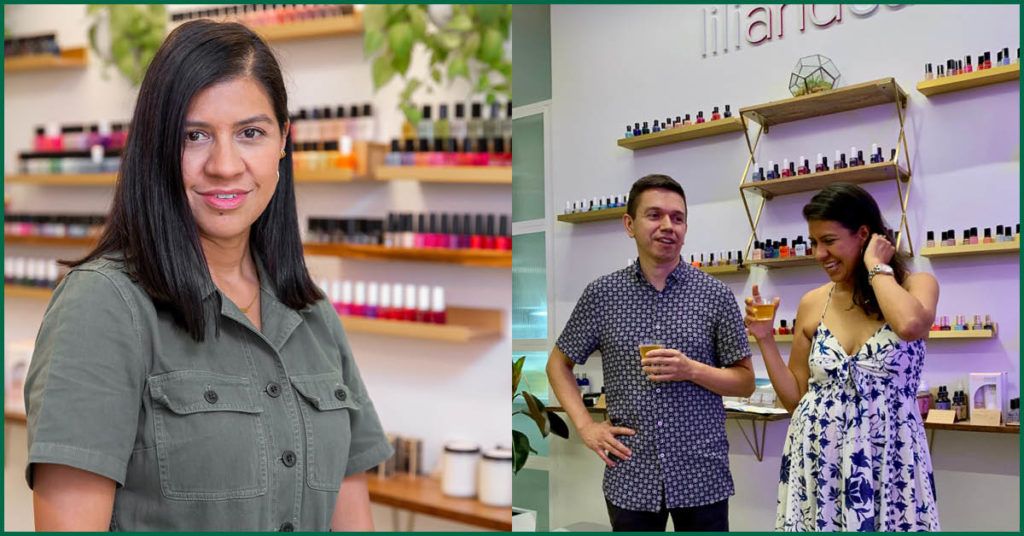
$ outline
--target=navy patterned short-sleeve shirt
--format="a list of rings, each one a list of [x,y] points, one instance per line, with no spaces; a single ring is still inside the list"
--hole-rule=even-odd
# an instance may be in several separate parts
[[[653,382],[647,379],[641,368],[639,344],[656,340],[700,362],[722,368],[752,355],[735,296],[723,283],[682,261],[668,277],[664,289],[659,292],[645,278],[636,260],[631,266],[601,277],[586,286],[556,344],[561,351],[576,363],[583,364],[594,351],[601,352],[608,416],[617,424],[636,430],[636,435],[617,438],[633,452],[631,458],[605,470],[604,495],[616,507],[638,511],[659,511],[662,507],[673,508],[700,506],[717,502],[735,494],[728,463],[728,444],[725,429],[725,413],[721,396],[693,382]]]

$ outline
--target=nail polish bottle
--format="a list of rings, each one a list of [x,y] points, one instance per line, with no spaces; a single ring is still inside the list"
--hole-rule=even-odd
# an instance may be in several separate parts
[[[772,178],[777,179],[781,177],[780,172],[779,165],[777,164],[773,164],[772,169]]]
[[[431,311],[431,322],[437,324],[445,324],[447,319],[445,297],[443,288],[439,286],[434,286],[432,290]]]
[[[941,78],[945,77],[944,66],[942,65],[938,65],[936,69],[936,76],[937,78]]]
[[[758,163],[755,162],[752,167],[751,178],[751,182],[756,182],[764,179],[763,172],[763,168],[760,168]]]
[[[926,247],[935,247],[934,235],[934,231],[927,231],[927,234]]]
[[[978,228],[973,226],[970,230],[971,234],[970,235],[971,238],[969,244],[974,245],[981,243],[978,233]]]
[[[752,260],[763,260],[763,250],[759,241],[755,241],[753,247],[751,256]]]
[[[647,121],[644,121],[643,124],[641,131],[642,135],[650,134],[651,132]]]
[[[782,237],[779,249],[779,258],[786,258],[790,257],[790,249],[787,243],[787,239]]]
[[[778,334],[781,335],[788,335],[790,334],[790,330],[787,325],[787,320],[783,319],[781,320],[780,321],[780,326],[778,329]]]
[[[926,63],[925,68],[925,80],[930,80],[934,79],[934,77],[931,63]]]
[[[714,252],[709,254],[708,266],[715,266],[716,264],[715,256]]]
[[[1002,66],[1003,64],[1003,55],[1002,51],[997,51],[997,60],[995,64],[997,66]]]
[[[1002,225],[996,225],[995,235],[993,238],[995,242],[1002,242],[1005,240],[1004,235],[1004,229]]]
[[[796,167],[795,166],[795,162],[789,162],[788,169],[788,176],[792,177],[797,175]]]
[[[1019,402],[1019,398],[1012,398],[1009,403],[1009,410],[1007,415],[1006,424],[1014,426],[1019,426],[1020,422]]]
[[[406,321],[416,321],[417,317],[416,286],[412,284],[405,284],[405,290],[404,305],[402,319]]]
[[[632,136],[640,136],[642,133],[639,122],[635,123],[634,123],[633,129],[632,132]]]
[[[627,124],[625,135],[624,138],[629,138],[633,137],[633,130],[631,126]]]
[[[1011,230],[1009,226],[1004,227],[1004,234],[1003,241],[1005,242],[1009,242],[1014,240]]]
[[[698,111],[696,119],[696,123],[699,124],[706,122],[703,115],[703,111]]]
[[[471,116],[467,123],[467,136],[474,139],[484,138],[484,128],[482,116],[482,103],[476,102],[471,104]]]
[[[799,235],[794,243],[795,251],[795,256],[802,257],[807,255],[807,250],[806,245],[803,239],[802,235]]]
[[[651,129],[651,133],[657,133],[661,131],[660,124],[658,120],[653,120],[653,125]]]
[[[780,177],[787,177],[791,176],[789,169],[790,167],[790,163],[788,159],[784,159],[783,161],[781,173]]]
[[[483,249],[484,245],[484,235],[485,231],[484,222],[484,216],[480,214],[477,214],[474,221],[473,232],[471,239],[470,247],[473,249]]]
[[[673,128],[674,124],[673,119],[672,121],[671,117],[667,117],[664,123],[663,122],[662,130]]]
[[[711,118],[712,121],[718,120],[722,117],[720,115],[718,106],[715,106],[712,111]]]
[[[973,72],[973,69],[970,55],[966,55],[964,61],[964,72],[969,73]]]
[[[823,161],[823,157],[822,153],[818,153],[817,155],[816,164],[814,169],[815,173],[824,171]]]
[[[367,286],[367,298],[363,316],[370,318],[378,318],[379,298],[379,287],[377,282],[370,282]]]
[[[957,60],[957,74],[964,74],[964,69],[963,65],[962,60]]]
[[[801,156],[801,160],[802,164],[798,171],[798,175],[805,175],[810,173],[809,161],[803,156]]]
[[[390,287],[390,305],[385,312],[387,320],[403,320],[404,316],[403,309],[404,309],[403,290],[402,284],[396,283],[389,285],[385,282],[384,287]],[[383,291],[382,293],[382,308],[385,304]]]
[[[850,157],[848,163],[849,167],[854,167],[859,165],[858,158],[858,151],[855,147],[851,146]]]
[[[446,212],[440,215],[440,221],[439,228],[436,229],[437,234],[435,236],[435,246],[439,248],[448,249],[453,247],[450,240],[451,232],[450,233],[449,216]]]
[[[738,265],[741,266],[743,265],[743,254],[741,250],[737,250],[735,258]]]
[[[723,117],[728,118],[732,117],[732,115],[729,104],[725,104],[727,105],[724,105],[724,110]]]
[[[767,168],[766,174],[764,174],[765,179],[771,179],[775,178],[773,175],[773,168],[775,168],[775,166],[774,161],[769,161]]]
[[[684,126],[692,124],[690,116],[690,114],[685,114],[683,121]]]
[[[993,243],[994,241],[992,237],[991,228],[985,228],[984,230],[984,234],[983,243]]]
[[[392,320],[394,315],[391,294],[392,286],[387,283],[380,283],[380,296],[379,305],[377,311],[377,318],[384,320]]]
[[[1014,237],[1013,236],[1014,241],[1019,241],[1020,239],[1020,225],[1018,222],[1015,226],[1015,230]]]
[[[420,285],[418,289],[416,307],[416,315],[415,320],[418,322],[423,322],[430,323],[432,318],[430,299],[430,288],[426,285]]]
[[[366,300],[366,284],[362,281],[357,281],[354,285],[354,298],[350,307],[350,314],[354,316],[362,316],[365,314]]]
[[[975,314],[973,317],[973,321],[970,327],[971,330],[982,330],[983,328],[982,318],[980,314]]]
[[[485,238],[484,236],[483,248],[492,250],[496,248],[496,237],[495,214],[488,214],[486,218],[487,224]]]
[[[986,314],[982,328],[986,330],[992,330],[994,329],[994,325],[991,319],[990,315]]]
[[[948,397],[947,386],[940,386],[938,392],[938,396],[935,402],[935,408],[941,410],[951,410],[951,402]]]
[[[765,259],[771,259],[776,257],[777,250],[775,249],[773,241],[769,239],[764,242],[764,249],[763,254]]]
[[[690,264],[693,267],[698,267],[698,263],[695,259],[695,255],[691,255]]]
[[[502,215],[499,220],[499,234],[496,239],[496,249],[506,251],[512,251],[512,239],[511,235],[508,215]]]
[[[987,69],[991,69],[992,65],[991,58],[991,52],[987,50],[984,54],[985,58],[985,68]]]

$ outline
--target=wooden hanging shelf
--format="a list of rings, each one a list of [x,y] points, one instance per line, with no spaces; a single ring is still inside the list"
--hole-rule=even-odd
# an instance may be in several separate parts
[[[973,245],[943,246],[926,247],[921,249],[920,255],[927,257],[950,257],[989,254],[1006,253],[1020,253],[1020,242],[1016,240],[1009,242],[981,243]]]
[[[9,73],[51,70],[84,69],[88,64],[88,49],[84,47],[61,49],[60,55],[46,54],[36,54],[5,57],[4,62],[4,72]]]
[[[359,35],[363,32],[362,14],[356,10],[353,14],[298,22],[259,26],[255,26],[251,29],[268,42],[281,42],[323,37]]]
[[[626,207],[615,207],[617,208],[606,209],[584,212],[568,214],[562,214],[557,216],[557,220],[568,223],[582,223],[609,220],[621,220],[622,216],[626,213]]]
[[[928,97],[940,94],[971,89],[988,85],[1018,80],[1020,76],[1020,66],[1018,62],[1010,65],[995,67],[963,74],[921,81],[917,85],[917,90]]]
[[[23,298],[43,300],[49,300],[54,289],[39,287],[35,287],[20,285],[4,284],[4,298]]]
[[[55,186],[112,186],[116,183],[117,175],[114,173],[100,173],[90,174],[71,173],[67,174],[19,174],[9,175],[4,178],[6,184],[25,184]]]
[[[91,247],[95,245],[97,241],[98,237],[59,237],[37,236],[24,236],[5,234],[4,239],[5,244],[10,244],[36,246],[80,247]]]
[[[467,266],[495,268],[510,268],[512,264],[511,251],[495,250],[426,248],[421,249],[397,248],[375,245],[363,245],[332,243],[305,243],[304,248],[306,254],[368,260],[382,260],[449,263]]]
[[[888,161],[880,163],[868,164],[860,166],[838,169],[791,177],[753,182],[748,182],[740,186],[740,190],[756,193],[770,199],[776,196],[809,191],[817,191],[832,183],[843,182],[858,184],[897,179],[906,182],[909,178],[909,173],[901,166],[895,162]]]
[[[711,121],[698,124],[693,124],[676,128],[671,128],[655,133],[618,139],[618,146],[633,150],[682,142],[707,137],[715,136],[732,132],[738,132],[743,130],[742,120],[738,116]]]
[[[375,178],[379,180],[397,180],[406,179],[424,182],[459,183],[498,184],[512,184],[512,166],[378,166],[375,173]]]
[[[749,259],[744,259],[744,264],[750,266],[762,266],[769,269],[819,265],[818,261],[813,256],[807,255],[806,256],[755,260]]]
[[[743,108],[740,111],[741,116],[758,123],[767,130],[770,126],[780,124],[894,102],[899,98],[905,105],[908,95],[896,82],[893,76],[877,80],[844,87]]]
[[[496,337],[501,335],[503,323],[501,310],[494,310],[463,308],[448,308],[447,313],[447,324],[375,319],[355,316],[340,316],[342,322],[347,332],[364,333],[394,337],[403,337],[459,343],[465,343],[479,338]]]

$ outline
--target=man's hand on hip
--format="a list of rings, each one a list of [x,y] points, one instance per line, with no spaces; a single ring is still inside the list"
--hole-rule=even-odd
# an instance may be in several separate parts
[[[596,452],[608,467],[613,467],[617,464],[608,456],[613,455],[621,461],[628,460],[632,451],[616,439],[616,435],[635,435],[635,431],[626,427],[612,426],[607,420],[598,422],[592,422],[578,429],[578,433],[587,447]]]
[[[692,381],[700,367],[705,366],[701,363],[690,359],[684,354],[678,350],[672,349],[659,349],[649,351],[641,361],[644,373],[649,380],[657,382],[680,381]]]

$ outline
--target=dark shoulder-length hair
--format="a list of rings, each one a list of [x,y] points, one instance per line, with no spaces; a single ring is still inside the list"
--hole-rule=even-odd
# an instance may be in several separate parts
[[[893,240],[891,231],[887,227],[876,202],[869,193],[857,185],[845,183],[835,183],[818,192],[803,209],[803,215],[806,221],[832,221],[837,222],[852,233],[856,233],[862,226],[866,226],[870,237],[876,233]],[[868,281],[868,270],[863,262],[857,262],[854,275],[853,303],[870,316],[882,319],[882,314],[874,292]],[[909,255],[898,249],[889,263],[893,269],[896,281],[901,284],[909,275]]]
[[[150,295],[157,307],[170,311],[176,323],[198,341],[204,340],[207,308],[203,307],[203,290],[211,288],[212,281],[183,184],[181,164],[186,111],[194,96],[212,85],[245,76],[259,84],[272,104],[277,123],[285,137],[288,114],[286,91],[278,62],[267,44],[244,25],[200,20],[181,25],[168,36],[153,59],[142,82],[123,155],[108,221],[96,248],[83,258],[65,263],[72,267],[110,254],[122,254],[129,274]],[[286,140],[286,155],[279,162],[280,179],[269,205],[251,227],[249,248],[261,261],[280,302],[297,311],[324,297],[310,278],[304,260],[297,216],[292,169],[291,139]]]

